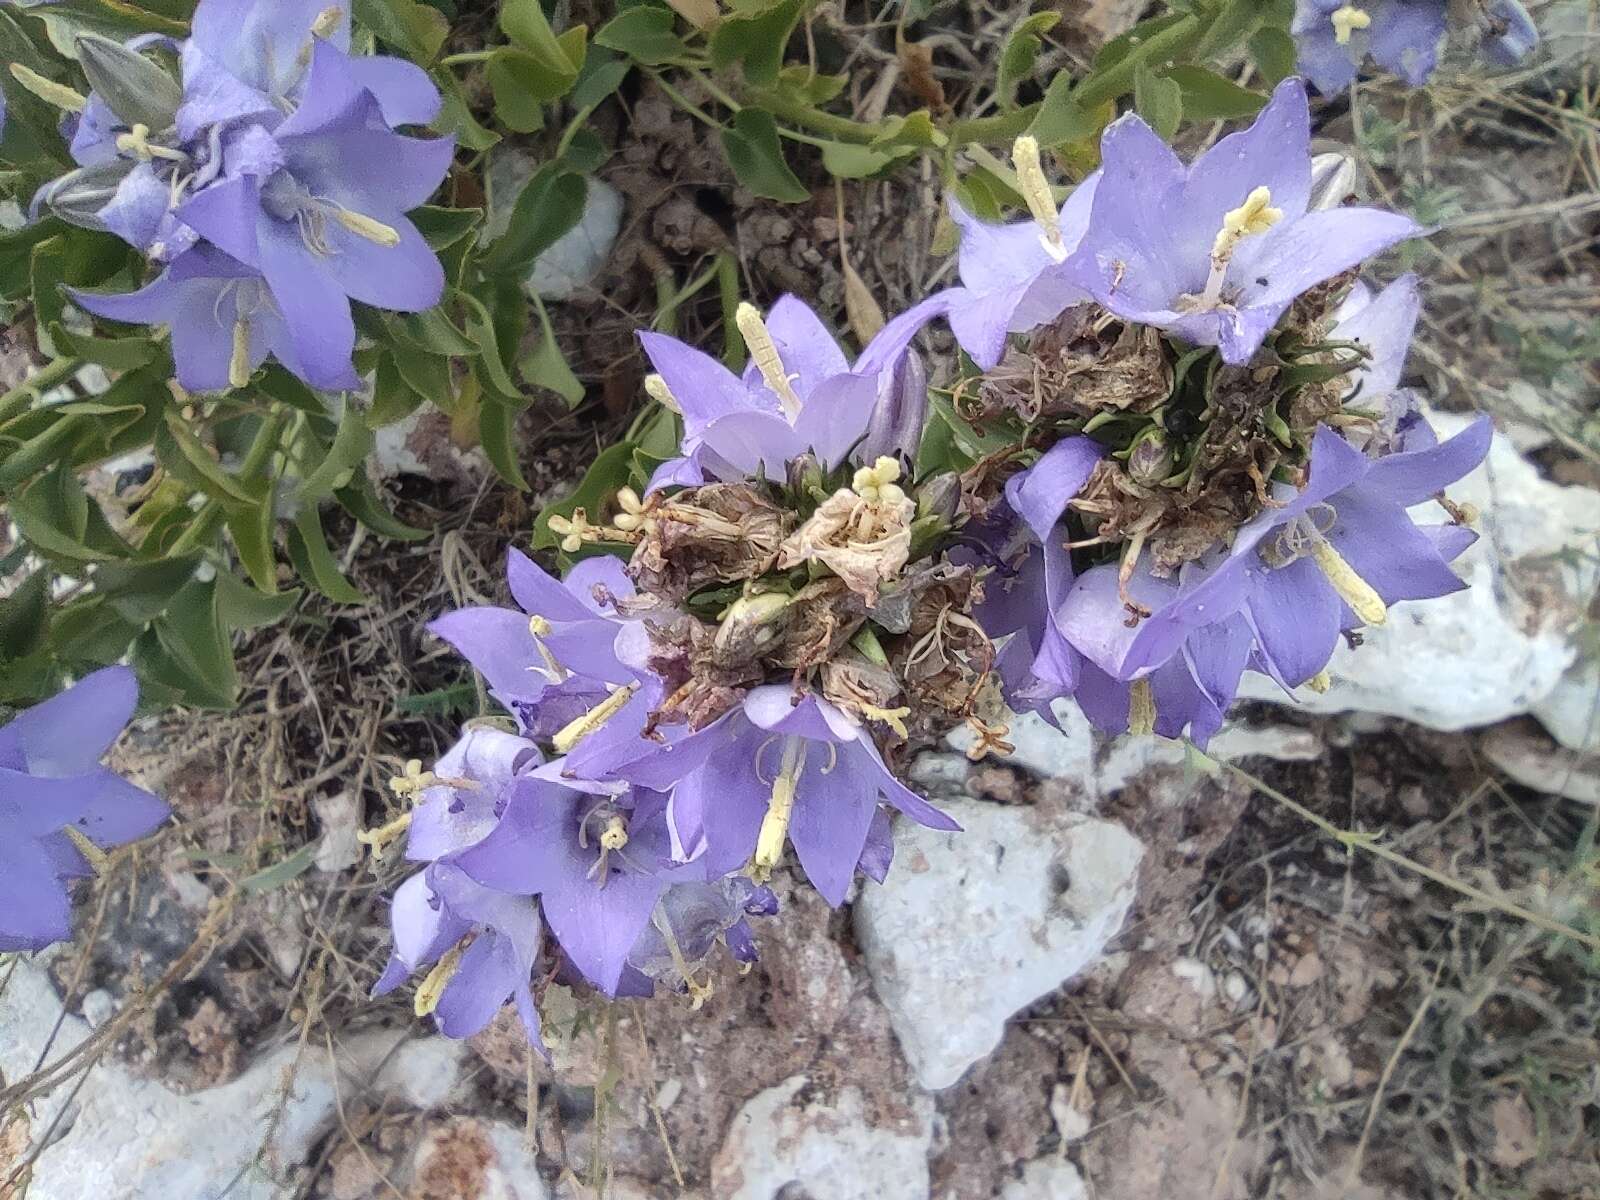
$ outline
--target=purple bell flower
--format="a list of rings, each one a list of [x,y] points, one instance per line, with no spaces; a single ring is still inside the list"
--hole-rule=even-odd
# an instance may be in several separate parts
[[[426,202],[447,174],[454,151],[453,138],[419,140],[395,134],[383,120],[378,100],[351,77],[347,58],[319,39],[313,46],[310,73],[300,105],[269,137],[262,132],[247,145],[239,169],[181,204],[176,216],[203,238],[261,274],[296,346],[297,356],[322,387],[353,388],[360,385],[350,361],[355,338],[350,300],[393,311],[418,312],[435,306],[443,295],[444,273],[438,258],[404,213]]]
[[[507,561],[508,582],[520,611],[491,606],[462,609],[444,615],[429,624],[428,630],[448,642],[487,680],[492,694],[513,713],[529,736],[549,738],[606,699],[616,689],[636,684],[638,672],[620,658],[615,644],[627,623],[610,608],[610,598],[631,599],[636,591],[620,560],[605,555],[576,563],[564,581],[553,578],[522,553],[511,548]]]
[[[94,315],[120,322],[169,326],[178,383],[192,393],[223,390],[245,378],[271,357],[315,386],[339,387],[343,373],[322,379],[300,356],[299,349],[260,274],[210,245],[199,245],[176,260],[154,281],[132,293],[100,293],[68,288],[72,302]]]
[[[893,323],[878,334],[852,369],[837,341],[808,305],[788,294],[777,301],[764,319],[751,305],[741,305],[739,324],[752,358],[741,378],[708,355],[666,335],[646,332],[639,338],[659,377],[663,401],[678,407],[684,422],[681,458],[670,460],[657,470],[650,488],[742,480],[763,472],[769,478],[783,478],[791,461],[812,452],[827,471],[847,461],[869,462],[863,447],[895,446],[884,453],[914,454],[926,401],[905,392],[916,385],[903,374],[907,347],[920,325]],[[881,404],[895,409],[873,424]]]
[[[346,69],[356,86],[374,94],[387,125],[428,124],[442,107],[439,93],[422,69],[405,60],[382,56],[351,58],[349,5],[330,5],[321,0],[203,0],[196,9],[182,55],[185,101],[176,118],[180,136],[191,140],[207,127],[248,119],[273,128],[302,96],[316,41],[344,58]]]
[[[1072,692],[1078,685],[1080,657],[1060,623],[1059,610],[1074,581],[1068,531],[1060,523],[1071,500],[1079,493],[1104,455],[1104,449],[1088,437],[1072,437],[1055,444],[1032,468],[1013,477],[1006,485],[1007,506],[988,537],[978,538],[989,546],[988,558],[996,573],[985,583],[985,599],[974,615],[992,639],[1012,635],[1000,651],[997,666],[1008,702],[1018,711],[1035,711],[1051,720],[1050,701]]]
[[[100,760],[124,728],[137,703],[137,684],[132,671],[120,666],[97,671],[60,694],[25,711],[0,728],[0,952],[35,951],[71,937],[71,904],[66,881],[93,874],[83,846],[109,849],[148,836],[168,818],[167,804],[100,765]]]
[[[1038,161],[1036,146],[1031,155],[1019,155],[1019,173],[1031,192],[1044,197],[1037,205],[1040,215],[1027,221],[993,225],[968,213],[952,199],[948,209],[960,232],[958,255],[959,286],[934,294],[893,319],[879,336],[894,340],[904,327],[913,332],[936,317],[946,317],[960,345],[981,369],[988,370],[1000,362],[1008,334],[1024,333],[1054,320],[1069,308],[1092,298],[1066,263],[1090,228],[1090,214],[1101,173],[1096,171],[1074,189],[1057,211]]]
[[[1299,68],[1324,95],[1344,91],[1354,80],[1367,57],[1414,88],[1425,83],[1435,70],[1450,18],[1446,0],[1298,0],[1290,31],[1298,48]],[[1486,57],[1499,65],[1510,66],[1524,58],[1538,44],[1538,31],[1520,0],[1490,0],[1482,14],[1486,28],[1483,47]]]
[[[384,996],[418,971],[433,968],[418,989],[418,1015],[431,1015],[442,1033],[451,1038],[467,1038],[485,1028],[508,1000],[514,1003],[532,1045],[548,1060],[540,1035],[540,1021],[530,986],[543,935],[537,906],[530,897],[506,894],[480,885],[449,860],[434,863],[408,878],[396,891],[390,914],[395,949],[372,994]]]
[[[900,782],[887,767],[867,731],[832,704],[811,694],[797,704],[788,685],[769,684],[750,690],[743,703],[705,727],[620,769],[622,774],[643,786],[672,793],[667,812],[674,861],[697,865],[708,880],[740,869],[753,858],[757,879],[769,873],[790,841],[811,883],[832,906],[843,902],[856,869],[864,862],[874,876],[888,866],[881,841],[871,844],[880,799],[930,828],[957,831],[958,825]]]
[[[1126,320],[1158,327],[1191,344],[1218,346],[1228,364],[1247,363],[1296,296],[1395,243],[1423,232],[1410,218],[1374,209],[1349,207],[1309,212],[1311,176],[1309,116],[1303,84],[1293,79],[1282,82],[1252,127],[1224,138],[1188,166],[1136,115],[1123,116],[1109,127],[1102,140],[1102,177],[1095,191],[1089,232],[1071,262],[1076,277],[1101,305]]]
[[[696,879],[696,869],[671,866],[665,795],[616,785],[573,784],[560,775],[560,761],[509,783],[504,814],[489,834],[453,859],[473,879],[500,892],[537,896],[546,922],[577,970],[599,990],[616,996],[630,952],[648,924],[663,894],[673,878]]]
[[[1340,631],[1382,622],[1393,603],[1446,595],[1465,586],[1447,565],[1477,539],[1471,530],[1455,524],[1416,526],[1406,510],[1431,499],[1482,461],[1490,445],[1493,426],[1486,416],[1444,443],[1438,443],[1425,421],[1415,414],[1401,421],[1396,451],[1373,460],[1326,426],[1315,432],[1306,486],[1274,485],[1275,507],[1267,509],[1239,529],[1225,555],[1181,579],[1180,593],[1139,622],[1106,669],[1120,678],[1132,679],[1166,661],[1200,628],[1239,614],[1250,624],[1262,668],[1288,689],[1318,674],[1330,658]],[[1073,640],[1080,645],[1126,619],[1121,608],[1087,605]]]

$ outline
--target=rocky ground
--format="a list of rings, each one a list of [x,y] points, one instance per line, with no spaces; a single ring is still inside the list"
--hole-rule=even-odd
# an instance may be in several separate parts
[[[925,751],[910,771],[968,830],[957,839],[902,825],[892,874],[836,912],[782,877],[783,915],[758,929],[763,959],[745,975],[723,963],[704,1007],[552,999],[553,1066],[531,1061],[510,1022],[460,1046],[430,1036],[404,999],[367,1000],[386,951],[385,900],[402,868],[363,858],[354,831],[383,818],[382,780],[408,758],[435,755],[477,701],[472,683],[420,626],[442,609],[498,594],[497,560],[538,501],[568,485],[597,441],[622,422],[643,364],[616,351],[648,315],[662,262],[690,277],[728,249],[761,299],[794,288],[844,323],[840,233],[885,308],[943,280],[950,266],[927,253],[938,199],[933,179],[819,191],[815,206],[774,206],[739,195],[694,123],[647,90],[618,121],[612,216],[600,213],[540,285],[593,401],[574,411],[540,408],[526,432],[531,499],[496,488],[440,422],[423,417],[384,443],[390,489],[404,519],[440,534],[402,549],[345,538],[351,574],[376,603],[363,611],[310,605],[245,648],[245,700],[235,715],[145,723],[122,748],[126,765],[172,797],[179,821],[85,892],[79,944],[0,966],[0,1086],[19,1101],[0,1115],[0,1200],[560,1199],[596,1196],[771,1200],[1007,1200],[1600,1198],[1600,1044],[1598,1040],[1600,647],[1594,608],[1600,553],[1600,433],[1594,428],[1597,216],[1600,212],[1592,5],[1545,4],[1548,57],[1509,79],[1449,78],[1419,94],[1375,84],[1329,111],[1324,133],[1360,149],[1371,191],[1446,227],[1411,263],[1433,282],[1415,370],[1434,396],[1442,432],[1484,408],[1502,430],[1486,465],[1452,494],[1480,510],[1483,539],[1460,563],[1469,591],[1405,610],[1335,662],[1330,692],[1291,704],[1263,689],[1203,757],[1166,742],[1104,742],[1064,708],[1062,731],[1024,721],[1007,760],[971,763],[959,743]],[[1142,6],[1098,0],[1069,7],[1084,54]],[[715,297],[678,313],[683,336],[714,337]]]

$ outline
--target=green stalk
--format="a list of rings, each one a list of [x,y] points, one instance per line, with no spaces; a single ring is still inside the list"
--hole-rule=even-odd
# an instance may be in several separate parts
[[[54,360],[15,388],[0,397],[0,427],[30,407],[31,402],[44,392],[73,377],[85,365],[82,359],[71,357],[63,357]]]

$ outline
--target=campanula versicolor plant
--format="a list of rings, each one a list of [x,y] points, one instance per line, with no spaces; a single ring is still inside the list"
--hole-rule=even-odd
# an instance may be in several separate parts
[[[843,904],[859,876],[880,880],[892,861],[891,814],[960,836],[956,825],[895,774],[911,744],[967,726],[975,757],[1007,748],[1007,708],[1055,718],[1052,705],[1070,699],[1100,729],[1208,741],[1221,727],[1247,670],[1287,688],[1321,687],[1336,644],[1386,620],[1389,608],[1463,587],[1448,565],[1476,536],[1443,491],[1487,453],[1487,420],[1440,445],[1400,379],[1421,296],[1411,275],[1375,293],[1354,278],[1367,258],[1422,231],[1406,217],[1344,203],[1345,172],[1312,158],[1305,85],[1287,80],[1254,122],[1186,166],[1140,117],[1123,116],[1104,133],[1100,168],[1060,204],[1027,137],[1013,158],[1032,221],[994,226],[955,206],[961,282],[890,319],[853,364],[814,312],[793,297],[736,314],[751,360],[742,376],[672,337],[646,332],[647,392],[682,424],[678,453],[592,514],[580,507],[550,518],[549,531],[576,563],[561,583],[512,550],[508,581],[519,610],[476,607],[441,616],[431,627],[476,665],[514,720],[513,740],[526,765],[508,781],[455,792],[446,859],[477,886],[538,904],[554,956],[545,978],[579,976],[609,996],[661,984],[704,997],[698,967],[719,938],[741,959],[752,947],[744,915],[773,909],[766,885],[788,856],[826,902]],[[971,358],[946,417],[981,427],[988,451],[959,469],[922,470],[930,412],[913,336],[942,317]],[[684,887],[722,889],[721,914],[691,939],[669,900]],[[442,849],[435,800],[415,810],[410,838],[424,858]],[[462,969],[433,938],[425,1000],[445,994]]]

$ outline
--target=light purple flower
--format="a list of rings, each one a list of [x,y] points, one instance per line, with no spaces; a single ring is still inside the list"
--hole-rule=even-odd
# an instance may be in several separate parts
[[[1007,481],[1007,507],[977,539],[995,573],[985,583],[985,600],[974,614],[991,639],[1011,635],[996,660],[1009,703],[1018,711],[1035,711],[1050,719],[1050,702],[1073,691],[1079,679],[1079,656],[1060,625],[1059,609],[1074,582],[1068,531],[1061,522],[1070,501],[1077,495],[1103,457],[1105,449],[1086,436],[1059,441],[1033,467]]]
[[[1126,675],[1128,647],[1136,635],[1124,602],[1118,564],[1110,563],[1089,569],[1078,579],[1060,607],[1058,620],[1084,659],[1074,697],[1094,726],[1108,733],[1153,732],[1172,739],[1187,735],[1202,748],[1219,729],[1253,653],[1253,630],[1237,613],[1192,629],[1164,660],[1151,667]],[[1198,573],[1197,564],[1186,564],[1176,580],[1157,579],[1141,563],[1127,582],[1126,594],[1153,611],[1175,602],[1182,593],[1185,573]]]
[[[100,293],[68,288],[72,302],[94,315],[120,322],[169,326],[179,385],[194,393],[227,389],[241,366],[251,373],[271,357],[314,386],[332,388],[345,384],[342,372],[324,376],[305,362],[261,275],[215,248],[201,244],[180,257],[151,283],[133,293]]]
[[[1299,52],[1298,68],[1322,92],[1329,95],[1346,89],[1353,81],[1368,54],[1382,68],[1404,79],[1411,86],[1421,86],[1433,72],[1447,27],[1446,0],[1367,0],[1361,4],[1342,0],[1298,0],[1291,30]]]
[[[456,953],[465,938],[473,938],[453,963],[443,963],[436,997],[430,1011],[441,1032],[452,1038],[467,1038],[482,1030],[509,1000],[514,1003],[532,1045],[548,1059],[540,1034],[540,1021],[530,988],[542,937],[542,927],[535,902],[529,897],[510,895],[479,885],[451,861],[435,862],[407,879],[395,892],[390,912],[395,949],[384,972],[372,991],[374,996],[388,994],[416,972],[435,967],[448,954]]]
[[[350,17],[347,5],[328,5],[322,0],[203,0],[196,9],[181,58],[186,101],[177,115],[178,134],[188,141],[208,127],[247,119],[274,128],[300,99],[313,54],[313,43],[319,41],[342,58],[352,82],[376,96],[387,125],[428,124],[442,106],[439,93],[420,67],[400,59],[382,56],[350,58]]]
[[[133,673],[125,667],[111,667],[91,674],[62,693],[21,713],[0,729],[0,951],[35,951],[71,937],[71,904],[66,882],[92,874],[89,862],[65,830],[70,829],[103,850],[148,836],[167,819],[170,810],[161,800],[99,764],[130,718],[139,695]]]
[[[836,340],[809,306],[788,294],[777,301],[763,320],[749,305],[741,310],[741,323],[752,358],[741,378],[711,357],[667,335],[642,332],[640,342],[683,417],[682,456],[659,467],[650,488],[747,479],[763,471],[768,478],[783,479],[791,461],[810,451],[828,471],[849,460],[863,462],[862,447],[880,403],[904,406],[908,401],[902,363],[910,339],[920,326],[887,328],[870,344],[853,370]],[[874,448],[897,439],[901,453],[914,454],[913,433],[920,433],[920,421],[901,412],[878,423]]]
[[[1340,631],[1370,623],[1395,603],[1446,595],[1465,586],[1447,565],[1477,537],[1470,529],[1454,524],[1416,526],[1406,510],[1433,497],[1479,464],[1489,448],[1493,427],[1486,416],[1442,444],[1418,414],[1402,420],[1396,452],[1370,459],[1326,426],[1315,432],[1306,485],[1299,491],[1283,483],[1273,487],[1276,503],[1239,529],[1224,557],[1181,578],[1179,594],[1144,618],[1105,669],[1122,679],[1133,679],[1170,659],[1197,629],[1240,614],[1251,626],[1261,667],[1286,687],[1295,687],[1318,673],[1330,658]],[[1087,607],[1074,643],[1080,645],[1123,614]]]
[[[704,879],[694,868],[671,866],[671,844],[665,817],[667,797],[645,789],[574,783],[561,777],[559,761],[507,785],[505,812],[489,834],[453,859],[473,879],[500,892],[538,896],[544,919],[578,972],[604,993],[616,996],[630,952],[649,923],[666,887],[675,879]]]
[[[1435,69],[1449,21],[1448,0],[1298,0],[1290,31],[1298,48],[1299,68],[1323,94],[1332,94],[1346,89],[1354,80],[1367,57],[1414,88],[1426,82]],[[1520,0],[1491,0],[1481,17],[1486,27],[1483,51],[1490,60],[1509,67],[1524,58],[1538,42],[1538,31]]]
[[[787,840],[792,844],[810,882],[831,905],[842,904],[858,864],[875,874],[886,866],[881,845],[871,841],[880,799],[930,828],[955,831],[958,825],[900,782],[886,766],[868,732],[831,703],[810,694],[797,704],[790,686],[772,683],[750,690],[743,703],[708,726],[619,769],[638,785],[671,792],[667,815],[674,861],[696,864],[709,880],[739,869],[755,857],[758,868],[771,869]]]
[[[510,549],[507,558],[507,577],[518,610],[489,606],[462,609],[443,615],[428,625],[429,631],[449,642],[486,680],[493,695],[512,712],[529,735],[546,739],[605,699],[613,689],[636,683],[636,670],[617,656],[616,641],[627,623],[610,608],[609,599],[630,599],[636,591],[620,560],[607,556],[592,557],[575,564],[564,582],[551,576],[520,551]]]
[[[946,317],[961,347],[981,369],[988,370],[1000,362],[1008,334],[1024,333],[1052,321],[1068,308],[1091,298],[1066,262],[1088,232],[1093,199],[1102,173],[1096,172],[1079,184],[1059,208],[1054,236],[1035,219],[994,225],[968,213],[952,198],[948,210],[959,229],[958,268],[961,284],[930,296],[890,321],[883,332],[892,345],[904,327],[912,332],[936,317]]]
[[[1195,345],[1217,345],[1227,363],[1247,363],[1297,295],[1422,230],[1409,217],[1373,209],[1348,207],[1308,212],[1311,178],[1308,107],[1303,85],[1293,78],[1282,83],[1251,128],[1225,137],[1188,167],[1136,114],[1122,117],[1107,130],[1102,141],[1102,177],[1095,192],[1088,233],[1070,262],[1077,279],[1103,306],[1124,319],[1161,328]]]
[[[348,59],[319,39],[313,47],[310,75],[298,108],[270,136],[261,130],[240,147],[238,168],[180,205],[177,217],[214,245],[262,274],[307,370],[346,389],[360,385],[350,361],[355,337],[350,301],[396,311],[419,312],[435,306],[443,294],[442,264],[405,214],[428,200],[448,172],[454,148],[452,138],[421,140],[395,134],[384,121],[376,98],[350,77]]]

